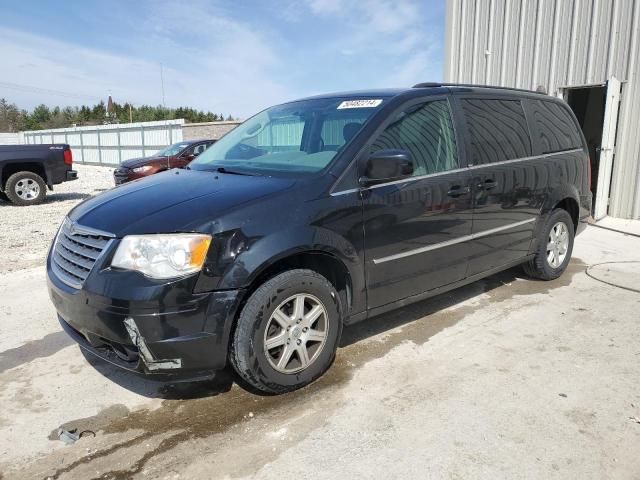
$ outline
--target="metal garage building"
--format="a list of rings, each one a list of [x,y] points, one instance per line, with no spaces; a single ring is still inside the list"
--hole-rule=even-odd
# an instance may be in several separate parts
[[[607,215],[625,218],[640,218],[640,1],[632,0],[448,0],[446,22],[445,81],[497,85],[529,89],[543,88],[548,93],[565,99],[576,113],[589,144],[593,172],[592,187],[595,201],[594,216],[597,220]]]

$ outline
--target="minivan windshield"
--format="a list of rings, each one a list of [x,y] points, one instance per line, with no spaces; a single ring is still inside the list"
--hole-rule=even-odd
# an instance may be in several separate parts
[[[384,102],[384,98],[356,98],[335,97],[304,100],[271,107],[259,113],[246,121],[227,134],[198,157],[189,167],[195,170],[217,170],[238,173],[265,175],[282,173],[301,174],[312,174],[325,168],[334,157],[362,127],[369,117],[380,108]]]
[[[191,144],[182,142],[171,145],[160,151],[155,155],[160,156],[172,156],[176,155],[181,152],[184,148],[188,147]]]

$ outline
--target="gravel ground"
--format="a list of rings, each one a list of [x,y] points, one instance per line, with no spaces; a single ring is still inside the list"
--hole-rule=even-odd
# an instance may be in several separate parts
[[[62,220],[67,212],[83,200],[113,187],[112,167],[100,167],[75,164],[73,168],[78,171],[79,177],[78,181],[67,182],[55,186],[53,192],[48,192],[47,200],[41,205],[26,207],[17,207],[8,202],[0,200],[0,224],[3,228],[0,232],[0,250],[2,257],[0,264],[0,274],[44,264],[49,246]]]

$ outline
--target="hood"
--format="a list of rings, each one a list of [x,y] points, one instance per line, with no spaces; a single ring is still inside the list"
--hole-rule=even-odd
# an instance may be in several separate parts
[[[130,234],[165,233],[188,231],[212,232],[212,224],[226,213],[247,203],[289,188],[294,184],[293,180],[268,177],[238,175],[178,169],[164,172],[125,184],[86,200],[74,208],[68,215],[71,220],[81,225],[111,233],[119,237]]]
[[[143,165],[155,162],[159,162],[162,161],[167,162],[167,156],[150,156],[148,157],[144,157],[134,158],[121,162],[122,167],[130,168],[134,168]]]

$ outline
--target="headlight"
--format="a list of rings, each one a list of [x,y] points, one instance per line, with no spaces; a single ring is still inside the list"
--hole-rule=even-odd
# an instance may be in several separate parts
[[[111,263],[112,267],[138,271],[149,277],[157,279],[166,279],[184,276],[200,271],[205,260],[211,240],[211,236],[203,234],[161,234],[157,235],[133,235],[124,237],[120,243]]]
[[[154,167],[150,165],[145,165],[143,166],[137,167],[132,169],[133,172],[138,173],[143,173],[148,171],[152,169]]]

